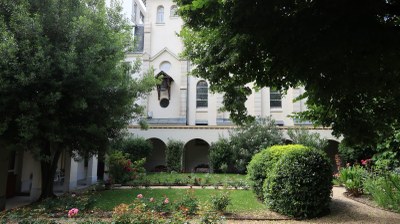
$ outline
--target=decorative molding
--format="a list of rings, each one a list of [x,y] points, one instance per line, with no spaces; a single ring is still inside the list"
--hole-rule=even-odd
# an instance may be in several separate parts
[[[181,61],[183,60],[181,59],[175,54],[166,47],[164,48],[152,57],[150,57],[150,61],[153,61],[160,56],[165,52],[166,52],[176,59],[176,60]]]

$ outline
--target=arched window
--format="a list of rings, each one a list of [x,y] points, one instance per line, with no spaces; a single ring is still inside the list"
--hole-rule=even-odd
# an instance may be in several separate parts
[[[162,6],[158,6],[157,10],[157,14],[156,23],[164,23],[164,7]]]
[[[196,106],[197,108],[208,107],[208,85],[206,81],[200,81],[197,83],[196,92]]]
[[[178,16],[177,11],[177,7],[178,6],[175,5],[171,6],[170,12],[170,16],[173,17],[174,17]]]

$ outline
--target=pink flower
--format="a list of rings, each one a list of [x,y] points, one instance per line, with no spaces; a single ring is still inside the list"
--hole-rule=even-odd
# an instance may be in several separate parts
[[[361,164],[365,166],[366,164],[367,166],[369,162],[370,164],[371,159],[367,159],[365,160],[361,160]]]
[[[77,208],[74,208],[70,209],[68,213],[68,217],[71,218],[77,215],[79,210]]]
[[[167,198],[165,198],[164,203],[167,204],[169,203],[169,199]]]
[[[154,198],[153,197],[149,199],[150,202],[154,202]]]
[[[350,163],[346,163],[346,167],[350,167]]]
[[[143,195],[142,194],[138,194],[137,197],[138,199],[142,199],[143,197]]]

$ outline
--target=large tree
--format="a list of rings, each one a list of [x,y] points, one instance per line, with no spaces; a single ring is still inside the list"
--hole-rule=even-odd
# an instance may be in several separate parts
[[[128,123],[138,115],[140,108],[134,101],[153,88],[154,77],[146,73],[141,80],[132,78],[132,66],[123,63],[126,51],[131,49],[133,43],[131,28],[127,22],[120,14],[121,7],[107,8],[104,1],[96,0],[1,0],[0,5],[0,142],[1,155],[5,155],[5,150],[23,149],[31,152],[41,161],[42,181],[42,199],[53,195],[53,178],[61,152],[65,150],[71,154],[89,155],[104,151],[110,140],[120,135],[122,129],[126,128]]]
[[[232,118],[237,121],[244,121],[247,117],[244,101],[251,90],[245,85],[254,82],[257,87],[272,86],[284,91],[288,88],[303,85],[307,91],[303,97],[307,97],[309,111],[303,114],[303,118],[309,119],[318,125],[331,126],[336,134],[341,134],[353,142],[376,142],[379,135],[390,133],[392,123],[397,123],[400,106],[400,90],[397,85],[400,81],[400,25],[399,21],[400,9],[400,0],[340,0],[334,1],[322,0],[176,0],[180,8],[180,14],[187,25],[182,34],[186,48],[185,55],[197,65],[193,73],[209,80],[213,90],[225,92],[225,107],[232,112]]]

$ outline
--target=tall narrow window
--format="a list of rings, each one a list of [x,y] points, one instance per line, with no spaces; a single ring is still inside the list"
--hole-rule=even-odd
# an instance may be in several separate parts
[[[175,5],[171,6],[170,12],[170,16],[173,17],[174,17],[178,16],[177,11],[177,7],[178,6]]]
[[[157,10],[157,14],[156,23],[164,23],[164,7],[162,6],[158,6]]]
[[[196,107],[199,108],[208,107],[208,85],[206,81],[200,81],[197,83],[196,92]]]
[[[275,89],[271,88],[270,91],[270,108],[282,108],[282,96],[280,92]]]

